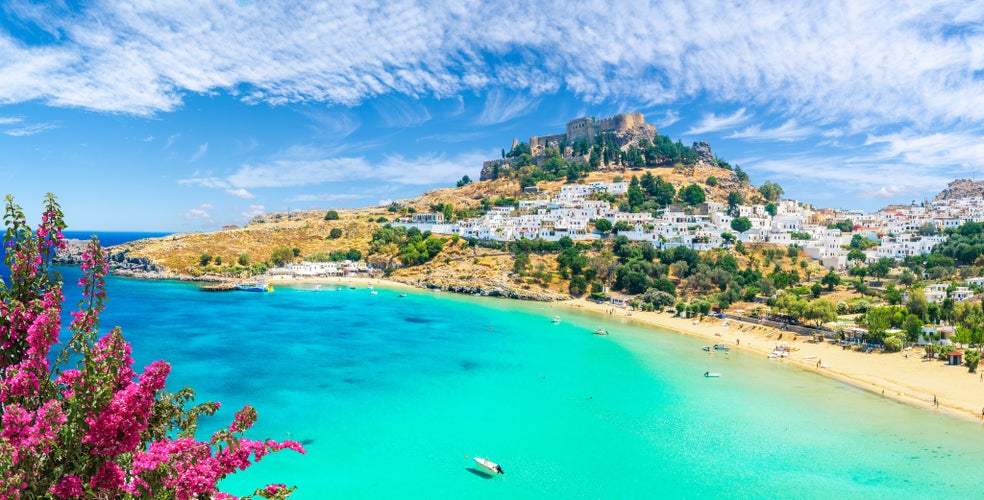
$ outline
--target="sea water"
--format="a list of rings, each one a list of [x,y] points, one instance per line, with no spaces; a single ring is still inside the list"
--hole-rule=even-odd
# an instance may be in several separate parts
[[[103,331],[118,324],[131,343],[138,366],[162,358],[173,364],[169,387],[194,386],[199,400],[222,401],[222,411],[203,423],[200,438],[231,421],[233,412],[247,402],[258,408],[259,421],[249,436],[300,440],[308,454],[283,451],[222,482],[223,489],[237,496],[274,481],[299,486],[294,498],[624,498],[717,497],[878,498],[979,496],[984,432],[981,426],[899,403],[746,351],[708,356],[697,339],[546,304],[421,291],[357,288],[306,285],[263,293],[205,293],[194,284],[109,278],[109,305],[102,319]],[[505,475],[490,477],[477,471],[474,456],[489,457],[504,467]],[[78,299],[77,270],[64,268],[68,292],[67,309]],[[598,325],[608,328],[608,337],[591,334]],[[721,378],[704,378],[704,371],[721,372]]]

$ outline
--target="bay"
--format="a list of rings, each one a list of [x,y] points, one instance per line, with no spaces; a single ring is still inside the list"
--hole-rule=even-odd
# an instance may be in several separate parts
[[[224,482],[223,489],[239,496],[273,481],[300,486],[293,498],[548,498],[757,497],[840,498],[963,497],[980,494],[976,473],[984,463],[982,426],[909,406],[749,353],[706,356],[699,340],[626,322],[543,304],[419,291],[349,289],[278,288],[274,293],[203,293],[194,284],[110,278],[103,330],[118,324],[132,344],[138,366],[162,358],[173,364],[170,387],[194,386],[200,400],[221,400],[223,409],[201,427],[204,434],[229,423],[235,410],[248,402],[258,408],[260,419],[250,436],[301,440],[309,453],[280,452]],[[489,479],[474,472],[473,456],[488,456],[502,465],[507,474]],[[77,281],[77,270],[65,268],[66,284]],[[610,330],[607,337],[590,333],[598,324]],[[68,285],[69,305],[79,298],[76,288]],[[702,377],[707,370],[723,373],[719,380]]]

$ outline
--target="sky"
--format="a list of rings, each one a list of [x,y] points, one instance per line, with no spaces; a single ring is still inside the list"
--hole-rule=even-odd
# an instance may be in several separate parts
[[[187,232],[244,224],[259,213],[382,205],[479,175],[482,160],[495,158],[517,138],[563,132],[567,120],[641,111],[661,134],[683,142],[708,141],[716,156],[743,167],[755,185],[776,181],[789,197],[821,207],[874,210],[890,204],[929,200],[953,179],[984,176],[984,1],[694,1],[680,2],[599,0],[563,1],[267,1],[145,0],[92,2],[0,0],[0,194],[11,194],[36,221],[45,192],[57,195],[71,230]]]

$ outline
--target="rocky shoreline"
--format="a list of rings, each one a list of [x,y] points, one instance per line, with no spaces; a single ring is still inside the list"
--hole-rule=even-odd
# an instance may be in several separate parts
[[[455,293],[544,302],[566,300],[570,297],[542,291],[520,289],[501,282],[488,280],[481,283],[465,283],[453,280],[434,280],[430,277],[402,276],[398,278],[391,277],[382,279],[423,289],[438,290]],[[156,264],[148,258],[130,256],[127,249],[120,250],[110,246],[105,251],[111,274],[127,278],[153,280],[170,280],[192,282],[213,283],[232,282],[237,280],[231,278],[211,275],[195,276],[178,273]],[[82,255],[88,244],[87,240],[66,239],[66,248],[56,252],[55,260],[58,264],[78,266],[82,261]]]

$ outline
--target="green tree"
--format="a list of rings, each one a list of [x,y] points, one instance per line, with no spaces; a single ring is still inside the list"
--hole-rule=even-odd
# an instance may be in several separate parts
[[[213,256],[207,253],[203,253],[200,255],[199,262],[200,266],[206,266],[210,264],[213,259]]]
[[[471,183],[472,181],[469,177],[468,175],[464,175],[461,180],[457,181],[456,186],[460,188]]]
[[[574,276],[571,280],[569,286],[569,294],[575,297],[579,297],[583,296],[586,292],[588,287],[588,281],[582,276]]]
[[[627,197],[631,212],[638,212],[641,208],[645,200],[645,196],[641,188],[639,180],[636,176],[632,176],[628,188]]]
[[[333,239],[337,239],[341,237],[343,233],[341,229],[339,228],[332,228],[329,234],[329,238]]]
[[[705,184],[712,187],[717,186],[718,182],[718,181],[717,177],[713,176],[708,176],[705,181]]]
[[[679,195],[681,199],[686,205],[695,206],[700,204],[706,201],[706,195],[703,189],[698,185],[693,183],[680,190]]]
[[[759,192],[766,201],[771,202],[777,201],[785,193],[779,184],[768,181],[759,187]]]
[[[964,363],[968,368],[970,373],[976,373],[981,357],[980,351],[973,349],[969,349],[965,351],[964,358]]]
[[[739,208],[744,202],[744,197],[742,193],[738,191],[732,191],[728,193],[727,204],[728,206],[727,213],[735,218],[739,212]]]
[[[847,256],[847,260],[856,262],[856,265],[863,263],[867,257],[866,253],[862,250],[857,249],[853,249],[848,252]]]
[[[613,227],[612,223],[606,219],[600,218],[593,221],[594,228],[602,233],[607,233],[611,231]]]
[[[827,322],[833,321],[837,319],[837,307],[835,303],[825,299],[818,299],[808,303],[803,307],[802,316],[805,320],[812,321],[817,327]]]
[[[249,266],[250,262],[250,258],[248,254],[247,253],[243,253],[238,256],[237,261],[239,265],[244,267]]]
[[[774,217],[777,213],[777,206],[773,203],[769,203],[765,205],[765,210],[769,215]]]
[[[828,291],[833,291],[834,287],[841,283],[841,279],[838,274],[831,270],[821,279],[821,283],[827,287]]]
[[[285,246],[281,246],[274,249],[271,255],[270,260],[275,266],[282,266],[289,262],[293,261],[293,253],[291,249]]]
[[[731,229],[740,233],[743,233],[751,229],[752,225],[751,221],[746,217],[737,217],[732,220],[730,225]]]
[[[324,220],[328,221],[333,220],[338,220],[341,218],[340,217],[339,213],[335,210],[328,210],[325,215]]]

